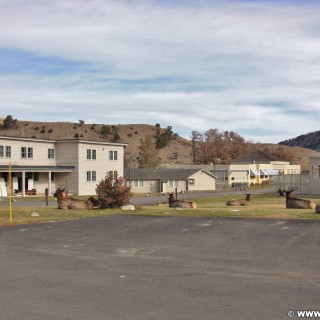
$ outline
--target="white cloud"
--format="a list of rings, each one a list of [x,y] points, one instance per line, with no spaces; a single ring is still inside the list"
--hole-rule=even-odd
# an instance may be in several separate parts
[[[54,0],[42,1],[0,0],[0,48],[11,48],[35,53],[40,56],[58,57],[67,61],[78,61],[86,63],[86,67],[58,75],[28,72],[13,75],[7,73],[0,67],[0,91],[3,107],[1,112],[21,118],[52,120],[53,109],[57,111],[57,119],[75,121],[79,118],[108,123],[110,119],[115,123],[143,122],[152,124],[171,125],[177,131],[205,130],[213,127],[235,131],[257,141],[275,142],[319,129],[315,120],[320,114],[318,85],[320,81],[320,10],[315,10],[307,1],[302,5],[290,5],[283,2],[254,4],[237,2],[232,4],[216,1],[200,5],[157,5],[152,1]],[[30,112],[25,114],[26,106]]]

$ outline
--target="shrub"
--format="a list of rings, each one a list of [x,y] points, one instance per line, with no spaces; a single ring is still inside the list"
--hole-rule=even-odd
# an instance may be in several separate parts
[[[123,177],[119,177],[110,173],[106,175],[106,176],[97,186],[96,191],[97,195],[102,207],[107,208],[111,208],[118,207],[129,204],[132,196],[131,188],[125,185],[125,181]]]
[[[110,127],[103,125],[102,126],[100,132],[103,136],[107,136],[111,131]]]

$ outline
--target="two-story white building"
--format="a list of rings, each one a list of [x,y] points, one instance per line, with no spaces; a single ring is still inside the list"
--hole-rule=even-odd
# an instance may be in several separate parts
[[[11,171],[13,193],[15,191],[25,196],[26,190],[36,189],[38,194],[44,194],[46,187],[51,195],[59,185],[68,185],[69,191],[77,195],[91,195],[96,193],[95,188],[99,181],[104,178],[107,173],[111,172],[116,173],[120,176],[123,176],[124,166],[124,151],[126,144],[98,141],[91,141],[79,139],[51,140],[44,140],[29,138],[18,138],[14,137],[0,136],[0,196],[8,194],[9,190],[9,171]]]

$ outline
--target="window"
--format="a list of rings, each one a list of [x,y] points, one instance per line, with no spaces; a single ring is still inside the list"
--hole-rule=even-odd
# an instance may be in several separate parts
[[[27,158],[27,148],[25,147],[21,147],[21,158]]]
[[[55,179],[55,177],[54,172],[51,172],[51,181],[54,181]]]
[[[4,147],[2,146],[0,146],[0,157],[4,157]]]
[[[33,148],[29,147],[30,148],[22,147],[21,148],[21,158],[33,158]]]
[[[109,151],[109,160],[118,160],[118,152],[116,151]]]
[[[87,149],[87,160],[96,160],[96,150],[94,149]]]
[[[39,172],[34,172],[33,176],[34,174],[34,181],[39,181]]]
[[[115,178],[119,177],[118,176],[118,172],[116,171],[109,171],[108,174],[109,176],[113,176]]]
[[[6,146],[5,149],[5,154],[7,158],[11,158],[11,146]]]
[[[33,148],[30,148],[29,146],[28,151],[28,158],[33,158]]]
[[[133,182],[133,186],[136,188],[143,188],[144,186],[144,180],[134,180]]]
[[[54,159],[55,155],[54,154],[54,149],[48,149],[48,159]]]
[[[194,185],[195,184],[195,180],[193,179],[189,179],[188,182],[190,185]]]
[[[87,171],[86,174],[87,178],[86,176],[87,181],[86,179],[87,182],[96,181],[96,171]]]
[[[179,181],[177,180],[169,180],[169,187],[179,187]]]

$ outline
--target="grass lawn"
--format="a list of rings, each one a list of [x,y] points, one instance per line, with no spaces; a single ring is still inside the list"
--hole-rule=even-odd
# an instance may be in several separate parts
[[[285,197],[280,197],[276,195],[253,194],[250,206],[238,207],[230,207],[225,205],[226,201],[231,199],[231,195],[225,196],[215,196],[204,198],[195,199],[198,205],[198,209],[181,209],[169,208],[166,206],[138,206],[135,211],[123,211],[119,209],[107,209],[103,210],[99,209],[89,210],[60,210],[56,207],[34,206],[36,207],[24,206],[13,206],[12,212],[13,220],[13,224],[23,224],[76,219],[109,215],[122,214],[153,216],[183,216],[206,217],[228,217],[251,218],[267,218],[290,219],[320,219],[320,214],[316,214],[314,209],[285,209]],[[9,216],[9,202],[7,207],[0,207],[0,226],[10,225]],[[320,203],[320,197],[315,197],[303,196],[303,198],[313,200],[317,203]],[[31,217],[32,212],[37,212],[40,217]],[[245,197],[242,195],[232,197],[235,199]]]

